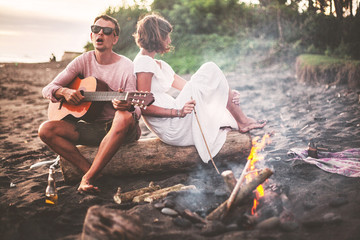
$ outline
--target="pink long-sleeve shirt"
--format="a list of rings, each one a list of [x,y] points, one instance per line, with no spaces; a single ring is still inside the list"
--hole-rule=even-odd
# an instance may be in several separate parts
[[[54,94],[59,88],[67,86],[71,82],[78,76],[80,75],[85,78],[91,76],[106,83],[112,91],[116,91],[120,88],[124,89],[124,91],[136,91],[136,78],[133,69],[133,62],[125,56],[121,56],[120,60],[112,64],[106,65],[102,65],[97,62],[95,57],[94,50],[83,54],[76,58],[45,87],[43,88],[42,93],[44,97],[54,102],[58,102],[60,100],[55,98]],[[116,110],[113,107],[111,102],[107,102],[104,106],[103,111],[98,116],[95,121],[105,121],[113,119]],[[136,107],[136,114],[139,119],[141,113],[140,109]]]

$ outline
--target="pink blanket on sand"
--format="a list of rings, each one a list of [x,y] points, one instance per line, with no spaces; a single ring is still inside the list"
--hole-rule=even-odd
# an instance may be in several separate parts
[[[315,165],[323,170],[331,173],[335,173],[343,175],[349,177],[360,177],[360,148],[349,149],[339,152],[328,152],[318,151],[318,158],[313,158],[308,155],[308,150],[300,148],[293,148],[288,151],[288,156],[293,157],[288,161],[295,160],[302,160]]]

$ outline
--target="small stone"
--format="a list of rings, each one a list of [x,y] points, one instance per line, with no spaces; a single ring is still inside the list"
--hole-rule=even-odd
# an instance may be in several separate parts
[[[166,207],[162,209],[161,212],[162,213],[166,215],[173,216],[177,216],[178,214],[179,213],[174,210],[170,208],[169,208]]]
[[[342,222],[342,218],[338,215],[337,215],[334,213],[330,212],[330,213],[325,214],[323,217],[324,222],[327,223],[333,224]]]
[[[154,207],[157,209],[161,209],[165,207],[165,204],[161,202],[158,202],[154,204]]]

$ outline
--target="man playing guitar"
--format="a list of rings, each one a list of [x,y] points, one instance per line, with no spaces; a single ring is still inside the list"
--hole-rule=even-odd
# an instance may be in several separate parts
[[[47,144],[52,150],[79,168],[84,174],[78,188],[79,192],[96,192],[100,190],[92,184],[104,167],[111,159],[122,144],[125,144],[139,139],[141,132],[138,123],[140,116],[140,109],[127,102],[114,99],[110,102],[106,102],[93,121],[85,121],[65,118],[60,120],[50,120],[42,123],[39,129],[39,136],[43,142]],[[43,96],[53,102],[63,101],[69,104],[76,105],[80,104],[84,97],[80,90],[72,89],[67,86],[79,75],[86,77],[92,76],[99,80],[103,80],[112,91],[136,91],[136,80],[133,74],[133,62],[124,56],[116,54],[112,49],[119,39],[119,35],[120,29],[117,20],[107,15],[102,15],[94,19],[94,23],[91,27],[91,32],[90,37],[95,50],[84,53],[75,59],[50,83],[43,90]],[[92,164],[80,153],[76,146],[77,144],[88,145],[100,145]]]

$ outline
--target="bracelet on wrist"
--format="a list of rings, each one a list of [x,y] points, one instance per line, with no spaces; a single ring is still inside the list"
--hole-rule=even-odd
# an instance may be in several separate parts
[[[180,117],[181,116],[180,111],[181,110],[177,109],[176,110],[177,117]]]
[[[135,108],[132,104],[131,107],[127,110],[130,112],[136,111],[135,110]]]

